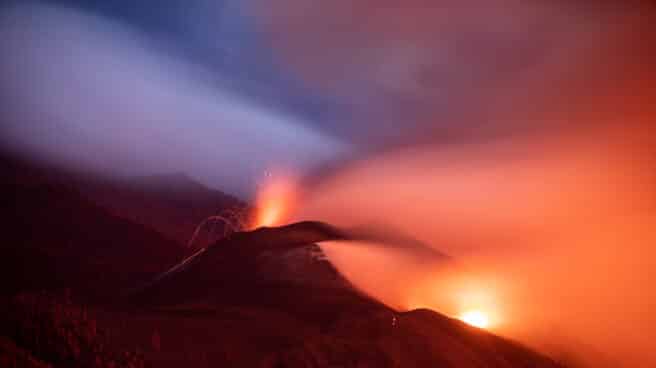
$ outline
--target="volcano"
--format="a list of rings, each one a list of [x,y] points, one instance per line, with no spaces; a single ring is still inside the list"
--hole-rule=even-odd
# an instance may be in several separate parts
[[[5,234],[0,326],[0,362],[27,362],[33,366],[95,367],[99,366],[198,367],[223,366],[250,367],[560,367],[558,363],[519,344],[430,310],[396,311],[357,289],[328,261],[319,243],[330,239],[344,243],[357,240],[368,240],[418,250],[439,264],[453,261],[447,256],[411,239],[364,229],[340,229],[324,223],[310,221],[234,233],[184,258],[184,247],[147,226],[116,215],[64,181],[50,179],[70,176],[4,162],[3,169],[13,180],[3,180],[2,193]],[[121,186],[115,186],[114,196],[121,196]],[[175,212],[175,207],[159,206]]]
[[[253,320],[245,322],[249,327],[239,331],[248,335],[254,332],[272,334],[262,341],[263,354],[260,363],[272,367],[361,367],[425,367],[432,366],[455,367],[558,367],[557,363],[518,344],[432,311],[424,309],[402,312],[394,310],[358,290],[336,270],[324,256],[318,242],[338,240],[342,242],[382,239],[369,232],[343,230],[321,222],[307,221],[274,228],[265,228],[235,233],[199,251],[130,293],[130,299],[143,307],[165,313],[181,313],[189,315],[203,311],[223,321],[226,311],[248,311]],[[426,253],[434,257],[436,264],[450,262],[452,258],[426,247]],[[271,326],[282,326],[282,330],[270,331]],[[410,247],[418,247],[413,243],[406,243]]]

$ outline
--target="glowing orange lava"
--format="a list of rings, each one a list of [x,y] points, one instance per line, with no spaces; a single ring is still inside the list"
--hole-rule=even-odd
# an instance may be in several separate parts
[[[507,315],[510,307],[507,303],[507,294],[494,276],[485,272],[473,272],[471,268],[461,270],[453,268],[449,274],[440,274],[440,286],[441,294],[445,296],[444,300],[438,301],[437,310],[442,310],[448,314],[474,327],[502,332],[508,325]],[[474,265],[470,260],[469,267]],[[475,266],[482,269],[483,266]]]
[[[485,329],[489,327],[490,323],[488,315],[484,312],[480,310],[470,310],[466,311],[459,316],[459,319],[468,324],[476,327]]]
[[[294,204],[295,188],[295,181],[293,176],[289,174],[273,174],[268,173],[257,195],[256,202],[257,209],[254,221],[251,227],[255,228],[265,226],[272,226],[281,225],[288,218],[290,211]]]

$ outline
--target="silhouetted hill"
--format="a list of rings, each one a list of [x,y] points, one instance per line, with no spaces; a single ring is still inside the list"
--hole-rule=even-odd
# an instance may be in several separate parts
[[[154,283],[140,289],[134,297],[138,302],[163,316],[205,320],[213,335],[222,342],[223,356],[214,356],[210,361],[215,364],[266,367],[524,367],[558,367],[555,362],[520,345],[429,310],[398,312],[358,291],[332,267],[315,245],[305,243],[325,239],[349,239],[350,235],[321,223],[305,222],[277,228],[262,228],[251,232],[237,233],[214,244],[208,249],[158,278]],[[167,335],[172,344],[184,344],[174,331],[172,325]],[[437,266],[451,259],[437,252],[433,254]],[[183,335],[196,341],[202,340],[191,327]]]
[[[209,216],[216,215],[228,210],[246,214],[248,206],[244,201],[215,189],[208,188],[181,172],[166,174],[119,178],[100,175],[81,170],[75,170],[60,166],[54,163],[42,163],[17,155],[0,151],[0,172],[4,177],[4,182],[27,184],[47,184],[68,188],[82,195],[85,199],[98,205],[112,214],[153,229],[182,246],[186,245],[198,224]],[[201,236],[199,244],[206,244],[209,239]],[[222,233],[223,229],[221,224],[217,224],[217,233]]]
[[[121,287],[152,274],[177,261],[182,253],[178,245],[151,229],[116,216],[86,199],[72,185],[66,185],[62,177],[18,161],[1,161],[0,198],[0,219],[3,225],[0,266],[3,276],[0,281],[0,292],[13,293],[24,289],[61,288],[70,287],[83,290],[87,293],[100,294],[107,293],[102,289]]]
[[[220,191],[207,188],[182,173],[175,174],[155,175],[118,180],[88,180],[80,185],[81,192],[93,201],[116,215],[150,227],[182,245],[186,245],[198,224],[206,218],[212,215],[216,215],[227,209],[243,210],[246,206],[244,202]]]
[[[429,367],[550,368],[559,366],[553,361],[515,343],[429,310],[398,312],[361,293],[337,272],[314,243],[326,238],[339,239],[346,237],[341,231],[325,224],[309,222],[234,234],[180,272],[131,299],[124,298],[125,287],[139,285],[181,260],[181,246],[146,226],[131,221],[96,204],[77,189],[86,181],[57,170],[40,168],[13,161],[0,161],[3,176],[0,180],[0,220],[3,224],[0,267],[0,341],[6,337],[7,362],[25,357],[38,366],[41,362],[60,366],[95,367],[100,360],[104,366],[143,363],[149,367],[331,367]],[[162,210],[179,199],[181,207],[213,196],[178,174],[170,180],[154,179],[158,183],[169,183],[155,191],[149,177],[131,188],[102,180],[85,188],[99,196],[104,190],[113,205],[135,201],[129,205],[136,208],[150,200],[162,207],[144,209],[143,216]],[[75,298],[62,297],[61,288],[72,288]],[[194,200],[173,193],[200,193]],[[172,204],[173,220],[184,211]],[[448,259],[435,251],[426,253],[441,259]],[[373,235],[389,238],[389,233]],[[155,193],[152,200],[145,193]],[[51,289],[48,293],[33,291]]]
[[[174,174],[155,175],[118,180],[83,180],[79,185],[81,192],[91,200],[118,216],[125,218],[137,223],[143,224],[154,229],[182,245],[186,245],[196,227],[201,221],[210,216],[219,214],[228,209],[243,210],[247,207],[243,201],[219,191],[208,188],[181,173]]]

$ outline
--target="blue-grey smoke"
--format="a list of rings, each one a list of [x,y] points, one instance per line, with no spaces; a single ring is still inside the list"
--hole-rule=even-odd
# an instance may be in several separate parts
[[[0,107],[3,115],[0,136],[3,147],[109,174],[135,175],[182,170],[204,183],[247,197],[251,195],[258,179],[269,169],[282,166],[298,170],[340,157],[351,150],[346,144],[320,133],[303,123],[302,117],[234,92],[221,74],[178,54],[152,37],[117,21],[71,8],[32,4],[5,8],[0,15],[0,52],[3,56],[0,62]]]

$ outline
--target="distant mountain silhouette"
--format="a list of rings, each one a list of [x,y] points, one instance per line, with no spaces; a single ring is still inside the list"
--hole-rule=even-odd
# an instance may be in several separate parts
[[[198,224],[206,218],[210,216],[219,214],[226,210],[245,211],[246,205],[243,201],[219,191],[208,188],[182,173],[174,173],[130,178],[126,179],[101,180],[97,178],[82,180],[78,186],[81,192],[91,200],[116,215],[152,228],[181,245],[186,245]],[[209,239],[201,237],[200,242],[205,245]],[[221,226],[217,233],[224,232]]]
[[[65,175],[49,169],[30,166],[24,162],[5,158],[0,161],[0,220],[3,225],[0,246],[3,256],[0,260],[0,292],[11,293],[26,289],[41,289],[71,287],[84,290],[93,294],[107,293],[109,289],[124,287],[128,282],[147,277],[180,259],[183,253],[176,243],[147,227],[116,216],[85,198],[75,187],[73,183],[64,181]]]
[[[114,215],[152,228],[182,246],[186,245],[198,224],[209,216],[216,215],[228,210],[246,214],[248,210],[247,203],[235,197],[217,190],[206,187],[182,172],[121,178],[104,176],[81,170],[74,170],[53,164],[46,164],[12,154],[0,151],[0,169],[6,182],[26,184],[46,183],[70,189],[80,194],[89,201],[103,208]],[[212,239],[201,236],[199,240],[200,245],[205,245]],[[222,224],[217,224],[216,232],[220,234],[224,230]]]

